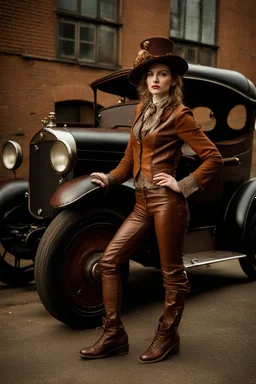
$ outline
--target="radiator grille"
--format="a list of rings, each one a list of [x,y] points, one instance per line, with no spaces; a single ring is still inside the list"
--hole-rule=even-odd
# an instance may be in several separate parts
[[[40,142],[35,145],[35,143],[31,144],[30,149],[30,160],[29,191],[29,195],[30,203],[29,201],[30,210],[33,215],[37,217],[48,218],[52,218],[54,215],[54,208],[50,204],[50,200],[53,194],[59,186],[59,180],[62,176],[53,171],[50,161],[50,149],[52,145],[52,141],[47,141],[45,142]],[[39,210],[42,210],[41,215],[38,215]]]

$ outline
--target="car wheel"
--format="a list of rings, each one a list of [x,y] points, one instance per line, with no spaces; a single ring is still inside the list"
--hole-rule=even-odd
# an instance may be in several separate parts
[[[28,231],[30,220],[27,207],[22,202],[18,205],[8,209],[4,214],[0,224],[0,282],[14,286],[23,286],[34,280],[34,264],[33,259],[36,253],[34,247],[29,246],[26,242],[24,242],[25,235]]]
[[[251,234],[247,240],[246,245],[247,249],[246,256],[247,257],[239,259],[240,264],[243,270],[250,280],[256,280],[256,229],[255,218],[253,222],[253,226],[250,232]]]
[[[75,328],[83,328],[95,326],[104,314],[104,307],[102,299],[100,271],[98,263],[105,249],[124,219],[120,214],[107,209],[95,210],[85,213],[74,210],[68,209],[63,211],[54,219],[45,232],[40,242],[36,256],[35,269],[35,278],[37,290],[42,302],[49,313],[57,319]],[[126,264],[123,271],[124,279],[128,278],[130,264]]]

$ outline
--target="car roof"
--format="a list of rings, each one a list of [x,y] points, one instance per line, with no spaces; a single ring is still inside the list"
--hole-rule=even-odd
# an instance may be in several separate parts
[[[240,94],[254,102],[256,102],[256,89],[254,85],[250,80],[240,73],[232,70],[223,69],[191,64],[189,64],[189,69],[183,78],[185,83],[189,80],[199,80],[214,83],[228,88]],[[127,76],[130,70],[131,69],[122,69],[114,72],[106,76],[100,78],[90,84],[91,88],[95,91],[98,90],[123,97],[127,97],[133,100],[138,98],[137,94],[136,87],[130,84]]]
[[[98,79],[92,83],[90,85],[93,90],[98,90],[123,97],[127,97],[132,100],[136,100],[138,97],[136,87],[131,84],[128,80],[128,74],[131,69],[125,69],[123,70],[119,70]]]

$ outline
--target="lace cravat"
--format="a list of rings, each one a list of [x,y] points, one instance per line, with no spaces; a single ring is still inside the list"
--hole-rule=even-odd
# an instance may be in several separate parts
[[[161,118],[162,115],[166,107],[170,105],[170,99],[169,97],[157,103],[150,102],[146,108],[145,108],[144,112],[137,121],[133,128],[133,130],[135,137],[140,139],[140,140],[150,133],[154,131],[155,128],[159,125]]]

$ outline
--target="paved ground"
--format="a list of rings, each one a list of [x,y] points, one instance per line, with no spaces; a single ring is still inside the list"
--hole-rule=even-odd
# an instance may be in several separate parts
[[[180,354],[156,364],[142,365],[138,363],[137,358],[150,342],[147,338],[153,336],[156,322],[162,311],[163,303],[163,293],[160,272],[153,270],[133,266],[128,285],[128,295],[123,317],[123,321],[130,336],[130,354],[123,356],[117,356],[102,360],[88,361],[80,359],[77,353],[80,348],[94,342],[101,333],[100,329],[80,330],[73,330],[57,321],[47,313],[39,300],[33,284],[26,288],[18,289],[0,285],[0,328],[1,332],[0,355],[0,384],[56,384],[81,384],[114,384],[118,383],[127,384],[241,384],[256,384],[256,282],[248,282],[237,261],[233,261],[190,271],[189,275],[192,285],[192,291],[188,299],[181,325],[182,345]]]

